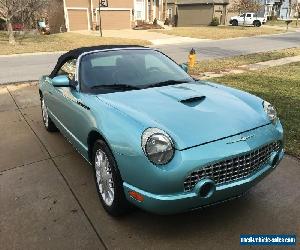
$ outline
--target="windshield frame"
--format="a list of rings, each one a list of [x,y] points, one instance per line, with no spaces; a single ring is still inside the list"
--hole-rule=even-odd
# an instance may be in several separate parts
[[[161,54],[170,60],[183,70],[180,66],[180,65],[167,55],[160,51],[156,49],[154,49],[147,47],[130,47],[126,48],[113,48],[109,49],[97,50],[86,52],[81,54],[78,58],[76,66],[75,79],[75,80],[78,84],[77,85],[78,88],[76,89],[80,92],[81,92],[93,95],[97,95],[96,93],[92,93],[83,91],[82,89],[82,85],[80,81],[80,72],[81,62],[84,57],[88,55],[105,52],[118,51],[124,51],[128,50],[128,51],[132,50],[153,51],[157,52]],[[120,90],[114,90],[112,89],[109,93],[120,92]],[[186,72],[186,73],[191,79],[191,83],[193,80],[193,78]],[[122,90],[122,92],[128,91],[132,91],[130,90]],[[150,88],[155,88],[155,86],[154,86]],[[144,89],[146,88],[142,88],[140,90]]]

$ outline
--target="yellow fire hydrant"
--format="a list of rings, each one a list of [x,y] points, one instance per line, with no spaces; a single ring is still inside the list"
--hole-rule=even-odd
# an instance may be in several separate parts
[[[188,59],[188,63],[189,69],[193,68],[195,66],[196,60],[196,51],[192,48],[189,54]]]

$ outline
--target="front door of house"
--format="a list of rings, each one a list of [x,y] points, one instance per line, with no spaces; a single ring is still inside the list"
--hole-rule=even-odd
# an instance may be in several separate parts
[[[134,11],[135,20],[145,20],[145,0],[135,0]]]

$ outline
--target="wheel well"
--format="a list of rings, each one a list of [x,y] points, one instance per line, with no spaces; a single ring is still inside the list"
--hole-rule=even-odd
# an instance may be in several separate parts
[[[92,162],[93,162],[93,147],[97,139],[98,140],[103,140],[107,145],[107,143],[103,137],[99,132],[95,131],[91,131],[88,136],[87,142],[88,144],[88,153],[89,161]]]

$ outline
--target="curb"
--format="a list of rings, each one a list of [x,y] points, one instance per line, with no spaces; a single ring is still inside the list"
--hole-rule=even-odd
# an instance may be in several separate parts
[[[22,81],[14,82],[4,83],[0,83],[0,88],[2,87],[6,87],[10,85],[12,85],[16,86],[26,84],[33,85],[37,85],[39,81],[40,80],[30,80],[26,81]]]
[[[54,51],[52,52],[43,52],[27,53],[12,54],[8,55],[0,55],[0,58],[11,57],[27,56],[32,56],[45,55],[58,54],[62,54],[68,52],[66,51]]]

